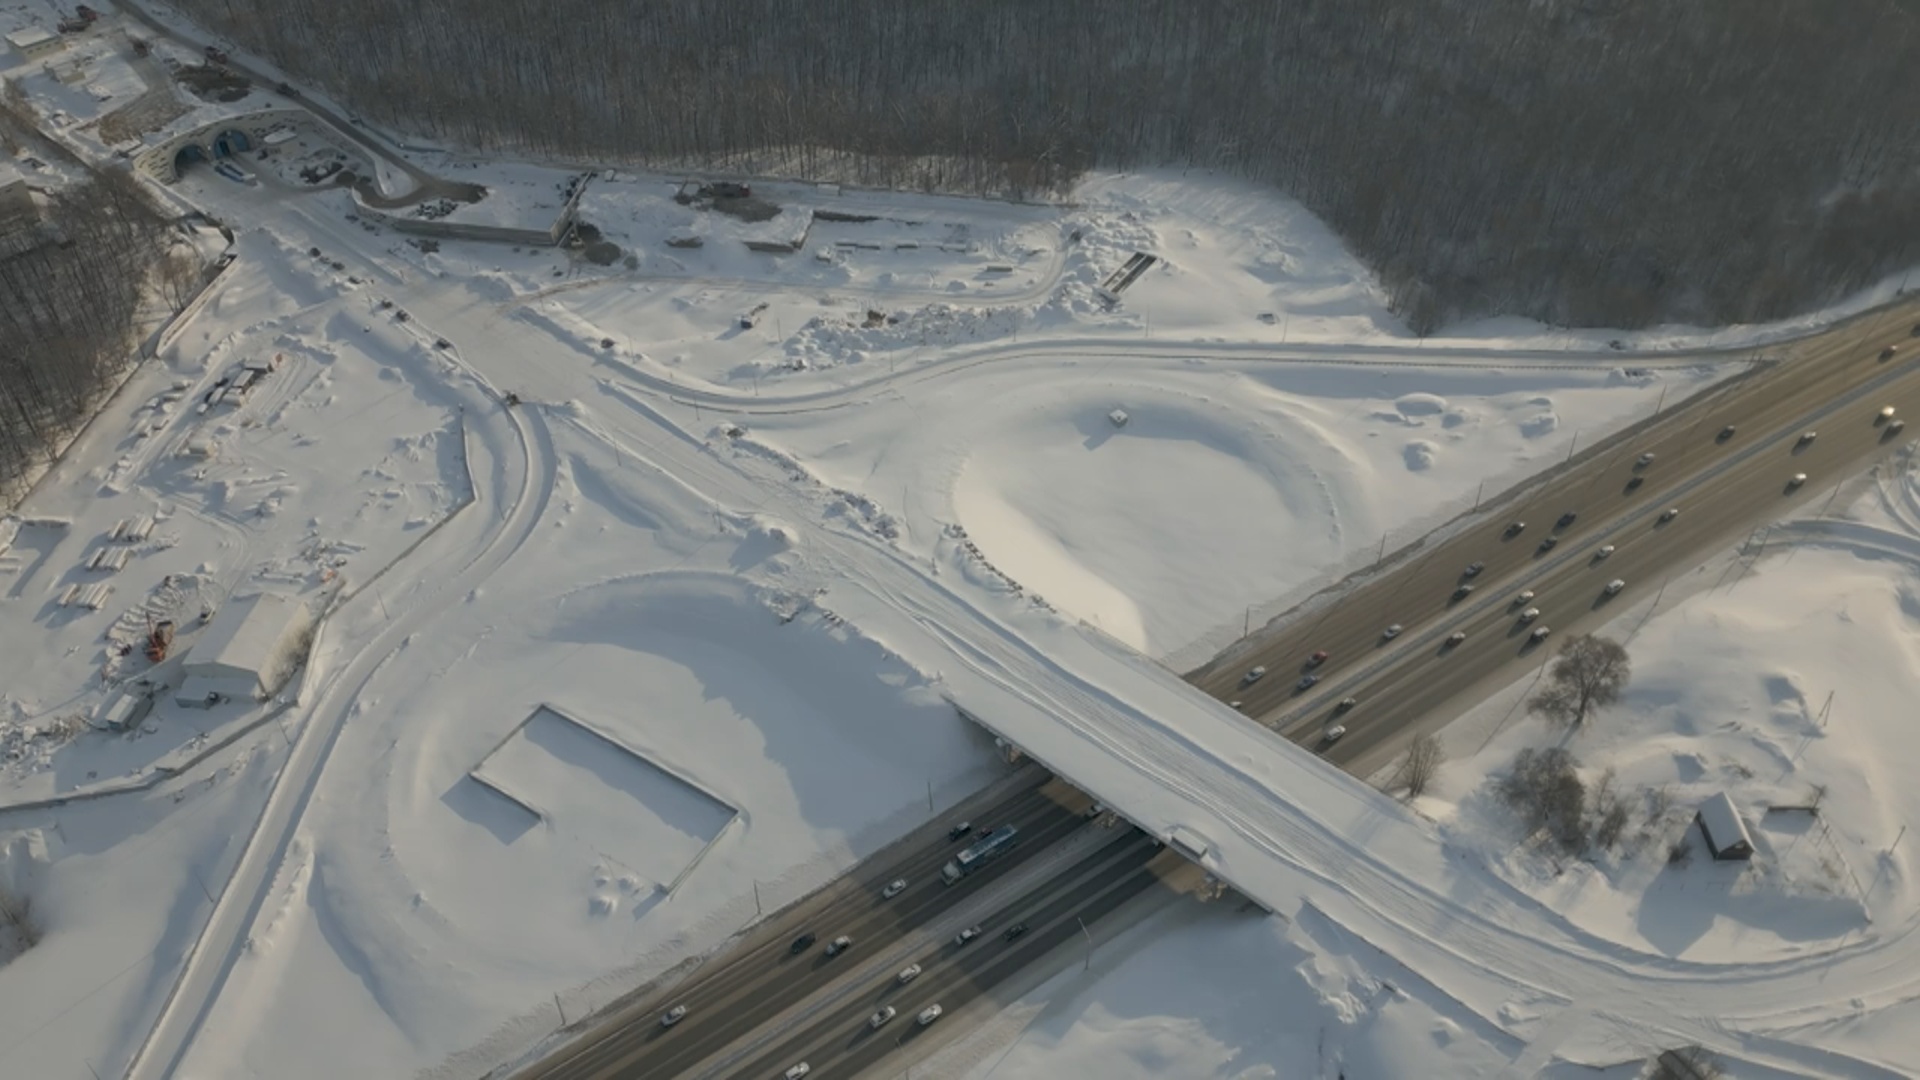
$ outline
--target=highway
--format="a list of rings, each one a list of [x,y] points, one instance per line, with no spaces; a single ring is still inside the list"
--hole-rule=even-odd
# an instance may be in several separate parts
[[[1839,483],[1908,441],[1877,417],[1882,406],[1895,406],[1898,419],[1920,417],[1920,339],[1913,336],[1920,311],[1912,305],[1859,318],[1789,349],[1786,358],[1592,448],[1556,473],[1527,482],[1439,542],[1417,548],[1337,597],[1316,597],[1188,676],[1200,689],[1356,774],[1366,775],[1388,762],[1414,732],[1434,729],[1482,694],[1545,662],[1565,637],[1599,626],[1612,610],[1651,596],[1668,576],[1698,564],[1714,550],[1803,504],[1828,498]],[[1347,734],[1329,744],[1322,733],[1337,717]],[[1529,641],[1532,627],[1551,628],[1546,642]],[[1529,627],[1518,618],[1526,606],[1541,613]],[[1243,681],[1256,664],[1268,670],[1256,683]],[[1616,597],[1603,591],[1615,578],[1627,583]],[[1303,691],[1296,684],[1311,671],[1320,681]],[[1555,525],[1566,511],[1578,515],[1566,528]],[[1544,553],[1539,544],[1551,534],[1559,543]],[[1390,641],[1384,630],[1397,622],[1403,631]],[[1515,599],[1523,589],[1537,594],[1524,605]],[[1336,705],[1347,697],[1357,702],[1343,714]],[[1879,355],[1887,344],[1900,348],[1891,359]],[[1310,659],[1320,649],[1329,654],[1317,667]],[[1455,631],[1468,635],[1458,645],[1447,644]]]
[[[1088,798],[1030,765],[997,797],[956,808],[796,905],[768,919],[694,974],[669,986],[645,988],[596,1019],[593,1033],[515,1074],[519,1080],[584,1080],[592,1078],[779,1075],[792,1065],[807,1060],[814,1076],[851,1076],[920,1031],[914,1015],[935,1001],[952,1013],[1063,940],[1160,881],[1181,863],[1132,827],[1101,829],[1087,816]],[[1057,844],[1078,835],[1086,845],[1064,870],[983,909],[974,898]],[[1004,823],[1017,824],[1019,844],[951,888],[940,881],[939,868],[981,832]],[[865,1022],[881,1004],[892,1004],[900,1013],[881,1032],[872,1032]],[[945,830],[964,817],[978,825],[971,837],[949,842]],[[894,958],[849,989],[844,976],[862,971],[884,954]],[[961,947],[952,943],[960,926],[981,924],[983,936]],[[825,956],[826,944],[843,933],[855,944],[838,957]],[[888,901],[880,890],[895,877],[908,880],[908,890]],[[924,972],[906,987],[896,983],[898,971],[919,962]],[[670,1028],[660,1024],[662,1014],[682,1004],[687,1016]],[[1003,940],[1004,929],[1023,920],[1030,930],[1015,942]],[[817,940],[797,955],[789,947],[804,932]]]

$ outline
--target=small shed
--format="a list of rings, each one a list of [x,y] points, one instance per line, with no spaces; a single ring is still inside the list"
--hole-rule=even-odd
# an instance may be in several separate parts
[[[1709,798],[1699,806],[1696,818],[1714,860],[1750,860],[1754,851],[1751,836],[1731,798],[1722,792]]]
[[[218,698],[245,696],[262,699],[276,692],[300,659],[296,651],[312,622],[305,604],[287,596],[264,592],[231,599],[216,615],[185,658],[183,669],[186,679],[175,697],[183,704],[198,704]]]

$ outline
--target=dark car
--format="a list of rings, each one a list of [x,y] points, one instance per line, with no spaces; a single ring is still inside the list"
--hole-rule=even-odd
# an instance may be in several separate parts
[[[1560,528],[1564,529],[1574,523],[1577,518],[1577,512],[1569,510],[1561,515],[1556,524],[1556,528]]]
[[[1468,566],[1463,573],[1463,577],[1470,578],[1476,577],[1484,570],[1484,563],[1476,561]]]
[[[1520,521],[1516,521],[1509,524],[1504,531],[1504,535],[1509,538],[1517,535],[1525,529],[1525,522]]]
[[[1023,922],[1012,925],[1005,931],[1003,936],[1005,940],[1010,942],[1017,939],[1026,933],[1028,929],[1028,925]]]
[[[951,828],[947,833],[947,837],[950,842],[956,841],[968,835],[974,830],[970,821],[962,821]]]
[[[1626,485],[1626,489],[1630,491],[1638,489],[1644,482],[1644,478],[1636,475],[1630,478]]]
[[[1557,543],[1557,537],[1551,536],[1546,536],[1539,544],[1538,551],[1544,553],[1553,549]]]
[[[1735,425],[1726,425],[1720,432],[1717,437],[1717,441],[1723,442],[1732,438],[1735,434],[1737,429]]]
[[[814,945],[817,939],[815,934],[808,932],[795,939],[790,947],[790,954],[797,955],[806,951]]]
[[[743,183],[720,181],[710,185],[711,194],[717,198],[748,198],[751,194],[751,189],[749,185]]]

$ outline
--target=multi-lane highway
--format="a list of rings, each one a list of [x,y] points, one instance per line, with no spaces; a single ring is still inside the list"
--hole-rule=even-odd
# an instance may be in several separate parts
[[[939,1033],[915,1023],[918,1013],[936,1003],[949,1015],[1101,917],[1162,883],[1181,864],[1143,833],[1128,827],[1099,827],[1085,796],[1031,766],[997,798],[958,808],[868,861],[846,877],[769,920],[689,979],[637,995],[596,1021],[592,1033],[518,1074],[524,1080],[586,1080],[590,1078],[777,1076],[804,1061],[811,1076],[852,1076],[904,1045]],[[1019,843],[951,888],[940,879],[940,866],[989,827],[1016,824]],[[1030,884],[1019,881],[1022,866],[1067,839],[1077,840],[1071,858]],[[979,825],[969,837],[950,841],[946,830],[964,817]],[[897,1014],[877,1031],[867,1025],[873,1013],[890,1004]],[[851,949],[830,958],[824,950],[840,934],[854,939]],[[880,891],[895,878],[907,880],[907,890],[888,900]],[[969,924],[983,928],[979,937],[961,946],[953,938]],[[685,1017],[669,1027],[660,1018],[674,1006],[686,1006]],[[920,976],[902,985],[896,975],[913,963],[921,966]],[[803,933],[815,940],[797,952],[792,948]],[[1027,928],[1012,941],[1004,935],[1016,924]],[[1012,890],[992,888],[997,881],[1018,883]]]
[[[1920,348],[1913,304],[1862,318],[1788,349],[1788,358],[1603,443],[1556,473],[1524,485],[1464,527],[1333,599],[1312,599],[1275,631],[1231,649],[1188,677],[1204,691],[1356,773],[1366,774],[1389,760],[1412,731],[1436,727],[1483,689],[1544,661],[1565,636],[1598,626],[1610,611],[1652,595],[1667,576],[1699,562],[1708,552],[1807,501],[1827,499],[1838,483],[1907,440],[1879,411],[1892,405],[1896,420],[1920,416]],[[1324,732],[1337,721],[1347,732],[1329,744]],[[1538,626],[1552,631],[1541,643],[1529,638]],[[1256,665],[1267,670],[1257,682],[1244,681]],[[1626,583],[1617,596],[1604,591],[1614,579]],[[1520,620],[1528,607],[1540,612],[1530,624]]]

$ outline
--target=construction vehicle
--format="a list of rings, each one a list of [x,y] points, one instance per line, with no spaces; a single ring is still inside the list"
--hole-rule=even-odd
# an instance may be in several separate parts
[[[229,58],[226,52],[212,45],[207,45],[204,50],[204,54],[208,63],[219,65],[225,65]]]
[[[165,660],[174,637],[174,624],[171,619],[151,623],[146,646],[146,655],[151,662],[157,664]]]

